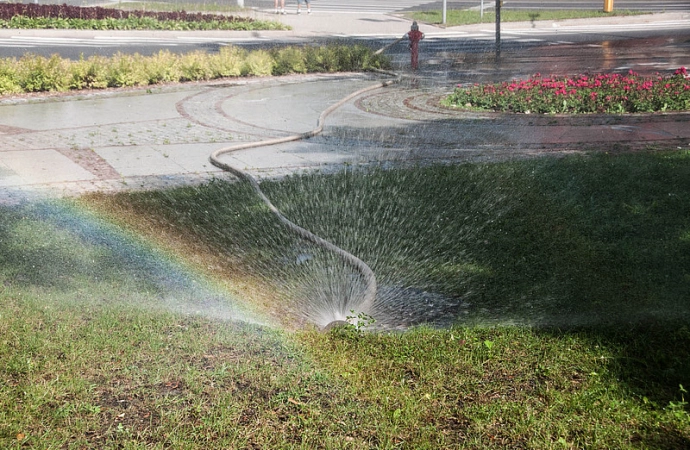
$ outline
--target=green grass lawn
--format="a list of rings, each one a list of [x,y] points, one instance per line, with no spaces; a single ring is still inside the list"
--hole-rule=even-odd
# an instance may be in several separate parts
[[[690,301],[690,151],[682,150],[618,155],[601,154],[455,166],[303,176],[261,183],[266,193],[289,218],[359,256],[375,270],[380,285],[406,285],[466,302],[452,328],[419,327],[405,332],[365,332],[353,327],[322,334],[307,327],[289,332],[289,322],[277,327],[262,325],[298,319],[309,272],[286,268],[285,259],[308,250],[282,229],[246,186],[218,181],[202,187],[87,197],[77,201],[2,207],[0,219],[0,424],[0,448],[17,448],[435,448],[641,448],[680,449],[690,446],[690,418],[685,387],[690,386]]]
[[[501,22],[531,22],[545,20],[558,20],[622,16],[645,14],[646,13],[627,10],[615,10],[610,13],[605,13],[600,10],[513,10],[504,7],[501,11]],[[493,8],[484,11],[483,17],[479,10],[458,10],[448,9],[446,12],[446,26],[455,26],[482,23],[491,23],[495,22],[495,13]],[[441,24],[443,19],[441,10],[431,10],[408,13],[406,17],[422,22],[434,24]]]

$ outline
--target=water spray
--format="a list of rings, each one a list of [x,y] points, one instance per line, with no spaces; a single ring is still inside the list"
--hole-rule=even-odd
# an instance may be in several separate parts
[[[236,145],[219,149],[213,152],[209,158],[211,164],[234,175],[244,181],[248,182],[274,215],[290,229],[298,235],[327,250],[337,254],[362,275],[366,287],[357,311],[342,311],[342,316],[347,316],[349,320],[336,319],[327,324],[322,330],[326,331],[333,328],[350,324],[348,313],[352,313],[356,316],[362,313],[366,314],[370,312],[376,298],[377,290],[377,284],[375,275],[369,266],[360,259],[320,237],[294,223],[285,217],[272,203],[260,188],[258,181],[248,173],[221,161],[219,156],[241,150],[278,144],[310,138],[322,132],[324,126],[325,118],[336,109],[352,99],[366,92],[391,85],[399,81],[397,77],[393,80],[388,80],[359,90],[345,97],[325,110],[319,117],[316,128],[306,132],[285,137]]]

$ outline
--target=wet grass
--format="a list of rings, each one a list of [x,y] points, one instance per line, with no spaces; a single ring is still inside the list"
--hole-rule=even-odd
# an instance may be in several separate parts
[[[501,11],[501,22],[529,22],[551,20],[561,20],[636,15],[647,14],[643,12],[628,10],[615,10],[609,13],[598,10],[579,10],[575,9],[557,10],[513,10],[504,7]],[[446,26],[456,26],[483,23],[492,23],[496,21],[494,10],[484,10],[483,17],[479,10],[446,10]],[[430,10],[410,13],[406,15],[410,18],[422,22],[433,24],[441,24],[443,19],[441,10]]]
[[[651,152],[616,156],[605,154],[508,162],[364,172],[352,170],[329,176],[311,175],[261,183],[265,193],[286,216],[311,231],[362,258],[375,271],[380,285],[403,285],[459,298],[470,305],[469,313],[457,319],[542,325],[635,321],[645,318],[663,318],[688,314],[687,294],[690,280],[689,199],[690,154]],[[299,242],[278,223],[248,187],[218,180],[200,189],[195,186],[174,191],[130,194],[106,198],[119,208],[119,217],[131,216],[153,228],[167,227],[181,236],[192,234],[200,248],[218,248],[235,269],[285,276],[280,260],[286,255],[294,255]]]
[[[690,332],[687,328],[690,255],[690,153],[684,150],[620,155],[601,154],[497,163],[291,178],[262,184],[269,196],[291,218],[356,253],[372,265],[382,281],[409,284],[461,297],[473,305],[455,328],[440,330],[422,327],[403,333],[364,333],[353,327],[322,334],[306,329],[294,333],[171,311],[162,300],[181,288],[146,274],[152,268],[142,263],[127,276],[77,275],[80,261],[94,260],[108,272],[126,263],[106,256],[125,244],[107,245],[85,233],[64,232],[65,220],[46,223],[28,207],[4,209],[1,217],[0,370],[0,448],[69,448],[645,448],[678,449],[690,446],[690,418],[683,386],[690,386]],[[294,245],[242,185],[217,181],[205,187],[86,198],[84,203],[115,216],[126,229],[218,277],[249,276],[244,272],[275,267],[274,260]],[[143,253],[118,251],[119,257],[139,261]],[[35,249],[22,256],[18,235]],[[75,251],[79,242],[89,242],[88,251]],[[58,284],[43,281],[48,275],[61,278]],[[67,269],[45,272],[56,263]]]

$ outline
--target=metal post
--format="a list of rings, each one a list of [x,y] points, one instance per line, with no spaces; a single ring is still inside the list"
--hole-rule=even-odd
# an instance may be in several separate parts
[[[500,23],[500,15],[502,4],[502,0],[497,0],[495,4],[496,18],[496,58],[500,57],[501,49]]]
[[[604,0],[603,12],[609,13],[613,11],[613,6],[614,0]]]
[[[447,0],[443,0],[442,15],[442,24],[445,25],[446,23],[446,18],[447,4]]]
[[[484,2],[484,0],[481,0],[480,5],[480,21],[483,21]]]
[[[244,0],[237,0],[237,6],[243,8],[244,6]]]

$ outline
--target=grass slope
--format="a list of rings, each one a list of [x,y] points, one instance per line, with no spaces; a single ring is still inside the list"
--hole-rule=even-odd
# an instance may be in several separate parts
[[[289,332],[174,309],[178,303],[199,302],[200,277],[188,280],[160,260],[165,248],[218,278],[266,268],[268,276],[253,281],[269,283],[282,254],[294,245],[242,185],[216,182],[206,187],[83,199],[83,203],[113,216],[126,231],[103,232],[109,223],[54,212],[65,205],[2,207],[0,251],[0,422],[0,445],[4,448],[420,448],[686,448],[690,443],[690,422],[684,386],[690,385],[690,333],[688,329],[690,153],[685,151],[612,156],[602,155],[381,172],[299,177],[263,184],[268,194],[289,217],[352,250],[373,265],[380,278],[464,296],[474,305],[457,327],[441,330],[422,327],[403,333],[364,333],[353,327],[322,334],[308,330]],[[540,326],[485,326],[520,320]],[[365,236],[377,236],[379,244],[373,247]]]

